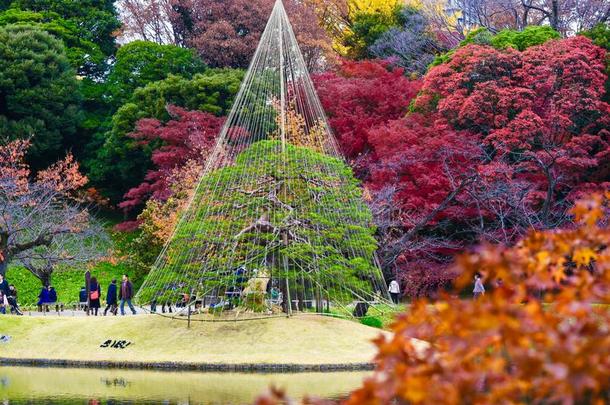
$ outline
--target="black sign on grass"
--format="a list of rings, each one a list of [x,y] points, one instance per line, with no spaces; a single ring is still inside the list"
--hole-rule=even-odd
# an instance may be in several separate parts
[[[132,344],[132,342],[124,340],[115,340],[109,339],[105,341],[99,346],[103,348],[125,349]]]

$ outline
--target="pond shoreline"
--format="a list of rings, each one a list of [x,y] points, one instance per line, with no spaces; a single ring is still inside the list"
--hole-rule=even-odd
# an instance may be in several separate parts
[[[112,361],[82,360],[44,359],[40,358],[30,359],[0,357],[0,366],[17,366],[46,368],[51,367],[74,368],[121,369],[179,371],[225,372],[230,373],[293,373],[316,372],[337,372],[370,371],[374,370],[374,363],[325,364],[280,364],[254,363],[234,364],[210,363],[164,362],[140,362],[128,361],[124,362]]]

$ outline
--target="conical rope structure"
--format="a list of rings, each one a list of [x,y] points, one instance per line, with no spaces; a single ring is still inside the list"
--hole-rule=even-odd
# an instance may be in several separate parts
[[[371,214],[362,197],[362,190],[341,155],[315,90],[281,0],[277,0],[234,104],[185,211],[135,298],[140,306],[179,306],[196,309],[203,319],[214,320],[242,318],[249,319],[298,313],[328,313],[341,316],[362,316],[371,308],[382,308],[389,304],[387,288],[375,257],[377,246]]]

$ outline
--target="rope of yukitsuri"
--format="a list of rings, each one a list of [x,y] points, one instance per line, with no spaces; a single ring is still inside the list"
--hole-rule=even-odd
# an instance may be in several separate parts
[[[255,319],[308,312],[350,316],[357,303],[370,304],[379,309],[389,305],[387,289],[375,257],[376,242],[373,237],[372,217],[356,180],[341,156],[337,142],[331,131],[281,0],[277,0],[239,91],[216,144],[207,161],[187,207],[136,296],[139,305],[175,305],[182,294],[188,294],[187,307],[196,303],[208,314],[199,320]]]

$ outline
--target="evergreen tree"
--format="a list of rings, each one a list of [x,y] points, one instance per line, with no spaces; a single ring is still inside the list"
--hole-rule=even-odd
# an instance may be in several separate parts
[[[30,160],[35,168],[40,168],[54,161],[67,146],[76,142],[74,137],[81,113],[79,104],[80,100],[75,72],[70,65],[62,43],[51,35],[41,29],[28,26],[11,25],[0,28],[0,139],[32,138],[32,147],[30,151]]]
[[[170,74],[177,75],[189,79],[196,73],[201,73],[205,70],[205,66],[199,57],[195,54],[194,50],[183,48],[173,45],[162,45],[146,41],[135,41],[122,46],[117,52],[115,62],[108,78],[109,91],[113,97],[113,105],[119,106],[129,99],[135,89],[139,87],[143,87],[152,82],[166,79]]]
[[[155,298],[162,302],[173,299],[176,291],[172,286],[179,285],[183,291],[216,288],[223,290],[239,283],[235,278],[234,267],[242,265],[261,266],[258,271],[283,280],[279,284],[282,290],[288,285],[293,295],[303,301],[318,286],[334,302],[349,303],[353,298],[347,291],[374,292],[371,276],[377,272],[372,258],[377,247],[371,213],[362,200],[362,191],[350,168],[343,161],[308,148],[287,144],[284,149],[280,141],[267,140],[256,142],[237,156],[234,164],[212,172],[203,178],[197,188],[189,211],[178,225],[165,253],[165,266],[154,268],[139,296],[141,302],[149,302]]]

